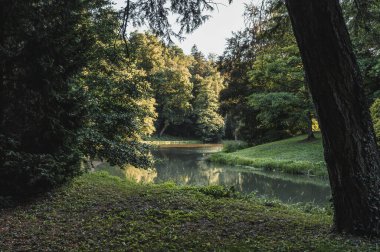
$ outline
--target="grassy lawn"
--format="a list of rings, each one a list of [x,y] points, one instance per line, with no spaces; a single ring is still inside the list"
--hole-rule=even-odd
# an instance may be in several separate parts
[[[218,187],[205,187],[201,188],[179,187],[171,184],[155,185],[143,185],[121,180],[103,173],[82,175],[71,184],[55,192],[24,205],[0,211],[0,251],[186,251],[227,251],[368,251],[376,249],[377,241],[330,234],[330,227],[332,218],[326,210],[306,207],[289,206],[257,199],[253,197],[240,197],[229,191]]]
[[[260,167],[271,170],[277,170],[293,174],[302,174],[315,175],[324,177],[327,176],[326,166],[324,160],[322,142],[320,134],[316,134],[317,139],[309,142],[305,140],[306,136],[300,136],[256,146],[230,153],[216,153],[210,157],[210,161],[234,165],[240,165]]]

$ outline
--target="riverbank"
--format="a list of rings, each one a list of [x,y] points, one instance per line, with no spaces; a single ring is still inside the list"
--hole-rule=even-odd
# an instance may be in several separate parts
[[[155,135],[156,136],[152,136],[146,139],[144,139],[144,142],[154,146],[167,145],[178,145],[203,144],[201,143],[203,142],[198,139],[189,138],[177,137],[168,135],[164,135],[160,137]]]
[[[269,170],[276,170],[292,174],[313,175],[323,177],[327,177],[327,169],[324,160],[322,142],[320,134],[316,134],[317,139],[310,141],[305,141],[306,137],[303,135],[284,140],[269,143],[260,145],[230,153],[221,152],[211,155],[209,159],[212,162],[234,165],[252,166]]]
[[[375,250],[376,245],[375,241],[330,234],[330,227],[332,219],[329,211],[317,208],[288,206],[251,197],[241,197],[228,190],[217,187],[178,187],[172,184],[153,185],[149,184],[138,184],[113,177],[103,173],[86,174],[76,179],[72,184],[41,198],[18,207],[0,211],[0,251],[48,251],[105,251],[182,251],[186,250],[201,251],[229,250],[284,251],[364,251]]]

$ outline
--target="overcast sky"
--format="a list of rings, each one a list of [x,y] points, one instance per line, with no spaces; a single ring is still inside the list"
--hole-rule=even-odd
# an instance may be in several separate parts
[[[249,3],[249,0],[235,0],[232,4],[227,6],[219,5],[219,11],[215,11],[211,14],[212,16],[204,25],[197,29],[194,33],[186,35],[186,39],[181,42],[177,42],[177,45],[181,47],[188,55],[192,47],[195,43],[198,47],[206,56],[210,53],[221,55],[224,49],[226,40],[227,38],[231,37],[232,32],[240,30],[244,28],[244,19],[243,15],[244,11],[244,3]],[[124,0],[114,0],[118,7],[118,8],[124,5]],[[226,3],[227,1],[220,0],[217,2]]]

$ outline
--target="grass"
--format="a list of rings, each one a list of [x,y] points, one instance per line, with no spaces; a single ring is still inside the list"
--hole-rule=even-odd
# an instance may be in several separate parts
[[[55,192],[29,203],[0,211],[0,251],[221,251],[372,251],[376,250],[378,241],[331,234],[330,229],[332,218],[328,211],[308,206],[298,207],[257,199],[253,197],[241,197],[226,189],[216,186],[196,188],[192,187],[178,187],[172,184],[152,185],[144,185],[122,180],[104,173],[83,174],[71,184]]]
[[[156,135],[155,135],[143,140],[146,142],[153,145],[168,145],[179,144],[177,145],[184,144],[201,144],[202,142],[200,140],[196,139],[187,138],[171,136],[169,135],[164,135],[160,137]]]
[[[316,134],[317,139],[312,141],[304,141],[307,136],[299,136],[284,140],[269,143],[260,145],[230,153],[225,153],[223,152],[214,154],[210,157],[210,161],[232,165],[252,166],[269,170],[276,170],[292,174],[297,174],[314,175],[322,177],[327,177],[327,172],[326,165],[324,161],[322,143],[320,134]]]

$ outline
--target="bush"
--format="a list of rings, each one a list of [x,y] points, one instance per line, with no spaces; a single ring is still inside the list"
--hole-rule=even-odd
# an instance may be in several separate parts
[[[248,143],[243,141],[235,141],[231,140],[229,141],[223,141],[223,152],[229,153],[234,152],[239,150],[244,149],[249,147]]]
[[[30,153],[22,151],[19,144],[17,142],[6,139],[4,135],[0,135],[0,195],[26,195],[43,192],[63,183],[75,176],[80,174],[80,163],[81,155],[77,150],[68,148],[60,148],[54,153]]]

